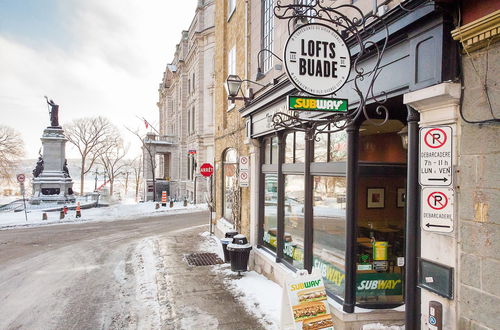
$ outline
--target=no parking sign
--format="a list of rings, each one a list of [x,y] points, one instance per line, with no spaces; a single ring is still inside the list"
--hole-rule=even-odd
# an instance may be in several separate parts
[[[422,219],[421,224],[423,230],[437,232],[453,232],[453,225],[454,221],[453,216],[454,191],[450,188],[432,187],[424,187],[422,190],[422,197],[421,201],[422,206],[421,215]]]

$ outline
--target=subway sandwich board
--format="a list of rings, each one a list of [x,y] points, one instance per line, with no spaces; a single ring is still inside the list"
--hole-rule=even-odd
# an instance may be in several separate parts
[[[329,112],[347,112],[348,106],[348,99],[324,98],[315,97],[295,96],[288,96],[288,105],[290,110],[314,111]]]
[[[287,279],[283,290],[282,300],[281,323],[281,329],[308,330],[318,330],[322,329],[329,330],[334,330],[334,323],[327,300],[327,296],[323,281],[320,273],[316,268],[310,276],[306,271],[299,270],[294,276]]]

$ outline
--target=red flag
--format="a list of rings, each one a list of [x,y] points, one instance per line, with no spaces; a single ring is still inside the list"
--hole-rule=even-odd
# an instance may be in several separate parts
[[[146,128],[150,127],[149,126],[148,122],[147,122],[145,118],[144,121]]]

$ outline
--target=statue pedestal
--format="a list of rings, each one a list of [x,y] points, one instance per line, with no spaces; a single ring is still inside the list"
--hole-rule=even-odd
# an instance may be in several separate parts
[[[40,175],[32,180],[33,188],[33,195],[30,201],[33,204],[39,204],[42,202],[70,203],[75,201],[75,197],[73,193],[73,182],[69,174],[64,171],[64,165],[66,160],[65,155],[65,145],[67,140],[61,127],[47,127],[44,131],[43,135],[41,139],[43,148],[43,170]]]

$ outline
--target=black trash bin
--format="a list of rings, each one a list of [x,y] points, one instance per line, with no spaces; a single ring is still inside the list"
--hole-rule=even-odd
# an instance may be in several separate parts
[[[230,255],[228,249],[227,251],[227,246],[233,242],[233,237],[239,234],[237,233],[239,232],[232,230],[225,233],[225,238],[221,239],[222,246],[224,257],[225,264],[230,262]]]
[[[229,252],[231,265],[231,270],[237,272],[241,276],[240,272],[248,271],[248,262],[250,253],[252,246],[248,242],[247,238],[243,234],[238,234],[233,238],[233,242],[226,247]]]

